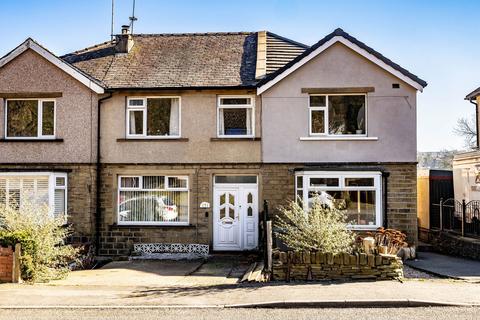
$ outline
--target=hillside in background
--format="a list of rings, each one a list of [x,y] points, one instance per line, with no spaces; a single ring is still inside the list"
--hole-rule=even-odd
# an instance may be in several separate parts
[[[458,150],[441,150],[443,151],[429,152],[417,152],[418,168],[425,169],[437,169],[452,170],[452,161],[455,154],[459,152]]]

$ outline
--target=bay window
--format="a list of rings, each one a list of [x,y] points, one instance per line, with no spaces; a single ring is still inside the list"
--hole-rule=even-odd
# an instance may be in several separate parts
[[[118,176],[118,224],[130,225],[139,224],[168,225],[188,225],[189,219],[189,200],[188,177],[184,176],[125,176]]]
[[[309,96],[310,135],[366,135],[366,94],[346,94],[324,95],[312,95]]]
[[[306,211],[311,208],[315,198],[324,205],[344,210],[347,216],[347,220],[353,229],[376,229],[382,225],[381,180],[381,173],[375,172],[303,172],[296,175],[295,185],[297,200],[300,200]]]
[[[51,213],[55,215],[65,215],[67,212],[67,175],[64,173],[39,173],[23,172],[21,173],[0,173],[0,204],[18,209],[27,201],[35,205],[47,205],[50,209]]]
[[[55,100],[35,99],[6,99],[6,106],[5,129],[5,137],[12,139],[53,139],[55,136]]]
[[[217,133],[218,137],[254,137],[254,104],[252,96],[218,96],[217,115]]]
[[[127,130],[126,135],[130,138],[180,138],[180,97],[133,97],[127,99],[127,121],[126,126]]]

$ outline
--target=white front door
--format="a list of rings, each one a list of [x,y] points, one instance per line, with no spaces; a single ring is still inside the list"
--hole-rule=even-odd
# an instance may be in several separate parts
[[[255,249],[258,244],[258,193],[256,184],[216,184],[214,190],[213,223],[213,250],[220,250],[229,251],[240,250],[248,250]]]

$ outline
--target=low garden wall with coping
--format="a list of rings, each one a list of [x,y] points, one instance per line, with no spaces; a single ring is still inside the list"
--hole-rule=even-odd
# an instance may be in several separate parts
[[[298,280],[338,280],[367,279],[380,280],[397,279],[403,277],[403,264],[401,258],[395,255],[385,254],[378,254],[354,253],[356,254],[342,253],[337,254],[302,251],[280,251],[276,250],[273,252],[272,275],[273,280],[283,281]]]

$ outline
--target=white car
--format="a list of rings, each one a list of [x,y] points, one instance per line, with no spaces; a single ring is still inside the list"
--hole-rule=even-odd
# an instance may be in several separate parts
[[[126,200],[120,203],[119,208],[119,216],[122,221],[153,221],[157,222],[168,221],[172,221],[178,219],[178,209],[171,199],[170,199],[165,196],[145,196],[141,197],[137,197]]]

